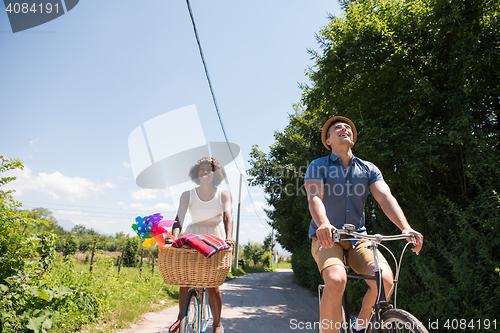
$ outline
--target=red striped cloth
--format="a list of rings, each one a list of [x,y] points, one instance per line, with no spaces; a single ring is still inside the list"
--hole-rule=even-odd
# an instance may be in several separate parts
[[[230,246],[221,239],[217,237],[210,235],[199,235],[187,234],[177,239],[172,245],[173,247],[178,248],[190,248],[195,249],[203,255],[208,258],[209,258],[218,251],[230,248]]]

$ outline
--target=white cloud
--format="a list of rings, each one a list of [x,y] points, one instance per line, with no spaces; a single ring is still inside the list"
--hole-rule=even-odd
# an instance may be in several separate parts
[[[131,164],[127,161],[123,161],[122,164],[126,169],[131,169]]]
[[[102,218],[94,219],[86,217],[70,217],[69,219],[67,215],[62,215],[61,217],[69,220],[75,225],[81,225],[87,228],[92,229],[99,233],[110,235],[114,235],[118,232],[123,232],[130,235],[135,235],[135,233],[131,227],[134,219],[130,219]]]
[[[138,190],[129,190],[129,191],[132,195],[132,200],[149,200],[156,199],[158,196],[159,192],[158,190],[150,189],[140,189]]]
[[[256,201],[252,203],[252,205],[246,207],[245,210],[248,212],[263,212],[265,208],[266,209],[270,209],[271,207],[264,202],[262,202]]]
[[[166,198],[170,197],[170,194],[168,190],[148,189],[140,189],[138,190],[129,190],[129,191],[132,195],[132,200],[140,200],[144,201],[147,200],[151,200],[159,198]]]
[[[176,212],[176,207],[172,204],[160,202],[153,205],[148,205],[141,203],[136,203],[126,204],[122,202],[119,202],[118,205],[122,207],[125,210],[143,211],[149,213],[148,215],[151,214],[158,212],[162,213],[169,212],[169,213]],[[163,214],[164,218],[169,219]]]
[[[61,210],[60,210],[56,213],[56,214],[72,216],[74,217],[77,216],[89,216],[89,213],[84,212],[80,211]]]
[[[85,219],[72,218],[68,219],[71,221],[76,225],[82,225],[86,227],[96,229],[103,232],[107,232],[109,231],[99,229],[106,225],[111,225],[119,223],[124,223],[121,221],[119,221],[111,219]]]
[[[39,138],[35,138],[37,139],[31,140],[29,142],[30,146],[32,146],[36,143],[38,142]]]
[[[49,194],[55,199],[65,198],[73,202],[77,199],[84,197],[90,194],[103,194],[105,189],[113,188],[116,186],[108,182],[104,184],[97,184],[85,178],[79,177],[69,177],[65,176],[59,172],[55,172],[51,174],[47,173],[38,173],[38,175],[34,175],[31,170],[25,166],[23,170],[14,170],[8,173],[8,176],[13,176],[18,178],[4,187],[16,190],[14,195],[18,197],[22,195],[24,191],[34,190],[44,192]]]

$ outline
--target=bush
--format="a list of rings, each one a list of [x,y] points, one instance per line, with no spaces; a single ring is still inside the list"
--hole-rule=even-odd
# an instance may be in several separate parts
[[[241,276],[246,274],[246,273],[240,265],[236,270],[233,264],[231,271],[228,273],[228,277],[236,277]]]
[[[94,239],[91,237],[79,237],[78,240],[78,250],[81,251],[90,251],[93,249],[93,245]]]
[[[137,258],[137,252],[139,248],[140,242],[140,241],[139,237],[132,237],[127,239],[126,240],[125,250],[124,252],[122,265],[126,267],[132,267],[136,265],[138,261]]]
[[[70,237],[65,240],[63,245],[62,248],[62,254],[65,256],[74,255],[78,250],[78,240],[74,237]]]
[[[271,267],[272,260],[272,256],[271,252],[267,251],[263,256],[261,260],[264,267]]]
[[[112,237],[108,238],[107,238],[104,246],[104,250],[111,252],[115,252],[122,251],[123,244],[123,240],[122,239],[110,238]]]
[[[292,257],[291,262],[292,268],[294,272],[294,278],[297,283],[303,286],[312,290],[312,291],[316,291],[319,284],[323,284],[324,282],[319,272],[318,268],[314,259],[311,253],[311,246],[310,242],[303,242],[299,248],[297,248]]]

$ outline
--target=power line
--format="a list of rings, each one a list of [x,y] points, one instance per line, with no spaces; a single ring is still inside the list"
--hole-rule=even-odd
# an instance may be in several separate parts
[[[99,207],[93,206],[77,205],[65,204],[57,203],[56,206],[78,207],[90,208],[95,209],[114,210],[119,211],[123,211],[124,209],[117,208]],[[49,205],[53,206],[55,204],[43,202],[29,201],[22,201],[23,203],[27,203],[45,205]],[[139,209],[137,210],[130,210],[133,211],[144,211]],[[33,207],[36,208],[38,207]]]
[[[211,82],[210,77],[204,56],[200,40],[198,34],[195,22],[193,13],[190,5],[189,0],[186,0],[187,5],[192,24],[199,51],[204,69],[208,83],[212,98],[223,134],[229,150],[232,157],[235,162],[235,165],[241,175],[243,175],[242,171],[239,168],[234,155],[231,149],[229,142],[218,106],[215,96],[214,90]],[[253,205],[253,200],[249,190],[246,183],[245,184],[250,200]],[[262,221],[258,215],[257,216],[262,224],[266,225]]]
[[[199,51],[210,90],[212,98],[216,111],[222,130],[224,137],[233,160],[235,160],[235,157],[231,149],[227,135],[222,120],[218,106],[215,96],[213,87],[211,82],[210,77],[204,56],[197,30],[189,0],[186,0],[187,5],[192,24]],[[237,164],[235,163],[238,170],[241,174]]]
[[[119,215],[114,213],[98,212],[76,211],[64,210],[60,210],[56,212],[51,212],[55,215],[62,216],[69,216],[77,218],[100,218],[104,219],[123,220],[128,220],[133,221],[138,214],[129,214],[131,215],[121,214]],[[101,214],[113,214],[111,215],[99,215]],[[31,207],[25,207],[29,209]],[[79,214],[84,213],[86,214]]]
[[[56,204],[44,202],[28,201],[23,201],[23,205],[22,207],[27,209],[44,208],[51,210],[72,211],[95,213],[110,214],[130,216],[139,213],[146,212],[150,213],[151,209],[127,209],[113,208],[93,206],[80,205],[64,204],[58,203]],[[260,217],[255,209],[251,212],[241,214],[242,216],[251,217],[255,217],[253,213],[260,219]],[[73,210],[62,208],[58,206],[70,207],[74,208]],[[79,207],[94,209],[98,210],[83,210]],[[117,211],[118,213],[113,212],[99,211],[101,210],[106,210]],[[24,203],[29,203],[32,205],[24,205]],[[36,205],[44,205],[42,206],[38,206]]]
[[[152,209],[134,209],[130,210],[115,208],[100,207],[79,205],[61,204],[60,203],[56,204],[32,201],[23,201],[22,209],[32,210],[38,208],[45,208],[50,210],[52,214],[88,218],[86,217],[103,218],[110,218],[112,217],[116,219],[126,220],[134,220],[139,215],[149,215],[151,210]],[[74,209],[62,208],[60,206],[73,208]],[[80,213],[91,213],[89,214],[78,214]],[[91,210],[85,209],[80,209],[83,208],[88,208]],[[30,203],[26,206],[24,203]],[[42,207],[38,205],[44,205]]]
[[[114,217],[118,219],[134,219],[139,214],[136,212],[150,212],[150,210],[132,210],[130,211],[112,208],[85,206],[75,205],[57,204],[61,206],[71,207],[75,207],[75,209],[70,209],[60,208],[51,204],[47,203],[33,202],[29,201],[32,203],[44,204],[44,207],[28,205],[24,205],[21,207],[25,209],[32,210],[38,208],[45,208],[51,210],[52,214],[71,216],[87,217],[106,218]],[[254,211],[255,215],[250,213],[246,214],[241,214],[243,218],[248,221],[255,221],[257,220],[262,221],[259,215]],[[79,209],[76,207],[83,207],[90,208],[114,210],[119,212],[109,212],[97,210],[85,210]],[[89,213],[91,214],[81,215],[77,213]]]

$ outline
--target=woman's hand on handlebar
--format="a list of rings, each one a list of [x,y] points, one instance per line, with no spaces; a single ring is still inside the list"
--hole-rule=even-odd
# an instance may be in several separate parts
[[[330,224],[322,226],[321,227],[320,225],[316,231],[316,236],[320,245],[320,247],[326,248],[330,248],[334,246],[333,238],[333,234],[335,230],[337,230],[335,227]]]
[[[233,258],[234,258],[236,253],[235,250],[235,245],[232,239],[225,239],[225,241],[230,247],[232,251]]]

